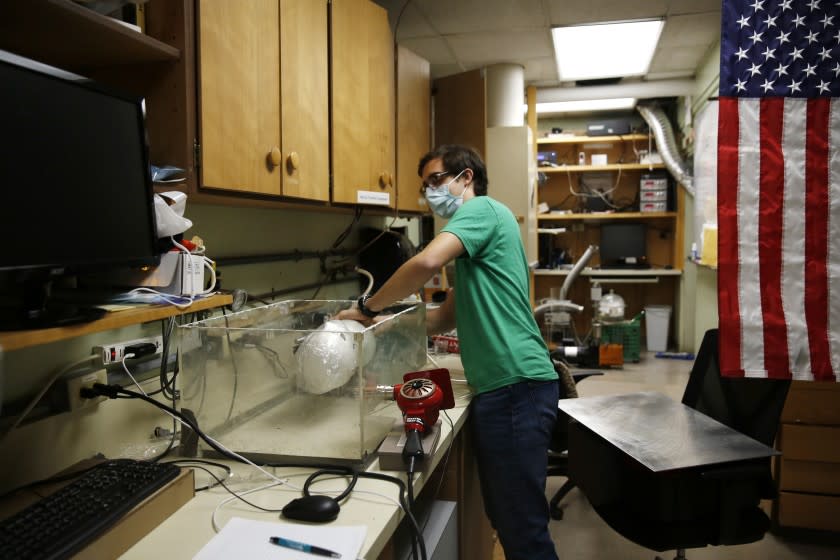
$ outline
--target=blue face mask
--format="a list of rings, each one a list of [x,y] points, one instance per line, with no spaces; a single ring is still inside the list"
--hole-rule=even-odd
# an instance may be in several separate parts
[[[463,170],[451,180],[445,184],[434,188],[426,188],[425,193],[425,197],[432,211],[442,218],[451,218],[454,214],[463,203],[463,193],[456,197],[450,193],[449,186],[459,178],[467,169]]]

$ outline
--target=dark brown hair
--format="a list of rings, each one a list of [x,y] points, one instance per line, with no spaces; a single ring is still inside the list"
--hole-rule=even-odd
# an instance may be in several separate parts
[[[452,144],[446,144],[440,146],[424,155],[421,159],[418,166],[418,175],[422,177],[423,169],[429,161],[440,157],[444,170],[454,176],[468,168],[473,171],[473,191],[476,196],[482,196],[487,194],[488,181],[486,167],[480,155],[473,149],[467,146]]]

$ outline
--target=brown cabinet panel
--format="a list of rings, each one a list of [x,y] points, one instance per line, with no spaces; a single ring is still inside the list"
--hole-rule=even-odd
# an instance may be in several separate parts
[[[399,209],[409,211],[428,211],[428,207],[419,191],[420,179],[417,173],[417,166],[421,157],[430,150],[430,63],[404,47],[397,47],[397,178],[396,184]]]
[[[332,0],[331,5],[331,37],[332,139],[333,186],[332,201],[339,203],[369,203],[393,207],[395,196],[394,122],[395,118],[394,69],[394,46],[386,11],[369,0]]]
[[[779,436],[777,442],[782,455],[776,464],[775,475],[781,491],[775,502],[773,512],[776,523],[783,527],[795,527],[834,531],[840,531],[840,484],[837,479],[840,472],[840,452],[837,443],[840,439],[840,384],[808,381],[792,381],[782,414]]]
[[[328,105],[329,87],[328,52],[328,10],[325,0],[281,0],[280,32],[282,133],[283,159],[280,170],[283,175],[282,195],[311,200],[325,201],[329,200],[329,109]]]
[[[280,175],[277,169],[267,165],[267,158],[272,149],[280,149],[280,117],[279,6],[276,0],[256,0],[248,3],[248,9],[224,0],[203,0],[198,4],[199,54],[199,92],[202,162],[202,187],[280,195]]]
[[[323,201],[328,199],[328,128],[327,9],[325,1],[301,0],[256,0],[244,6],[223,0],[201,0],[198,11],[199,31],[199,104],[200,108],[202,187],[268,195],[277,195]]]
[[[475,148],[484,158],[486,155],[486,142],[485,137],[487,124],[486,113],[486,81],[483,70],[479,69],[437,79],[434,83],[434,114],[435,132],[433,141],[435,145],[454,143],[466,145]]]

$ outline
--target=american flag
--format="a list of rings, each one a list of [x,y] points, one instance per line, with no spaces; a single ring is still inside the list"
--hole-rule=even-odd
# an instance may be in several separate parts
[[[808,380],[840,380],[840,101],[840,0],[723,0],[718,138],[719,312],[721,373],[726,376],[789,378]]]

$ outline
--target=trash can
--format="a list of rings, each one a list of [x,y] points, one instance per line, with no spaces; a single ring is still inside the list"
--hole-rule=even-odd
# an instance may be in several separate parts
[[[653,305],[645,307],[646,341],[647,351],[658,352],[663,352],[667,350],[670,314],[671,314],[671,306],[663,305]]]

